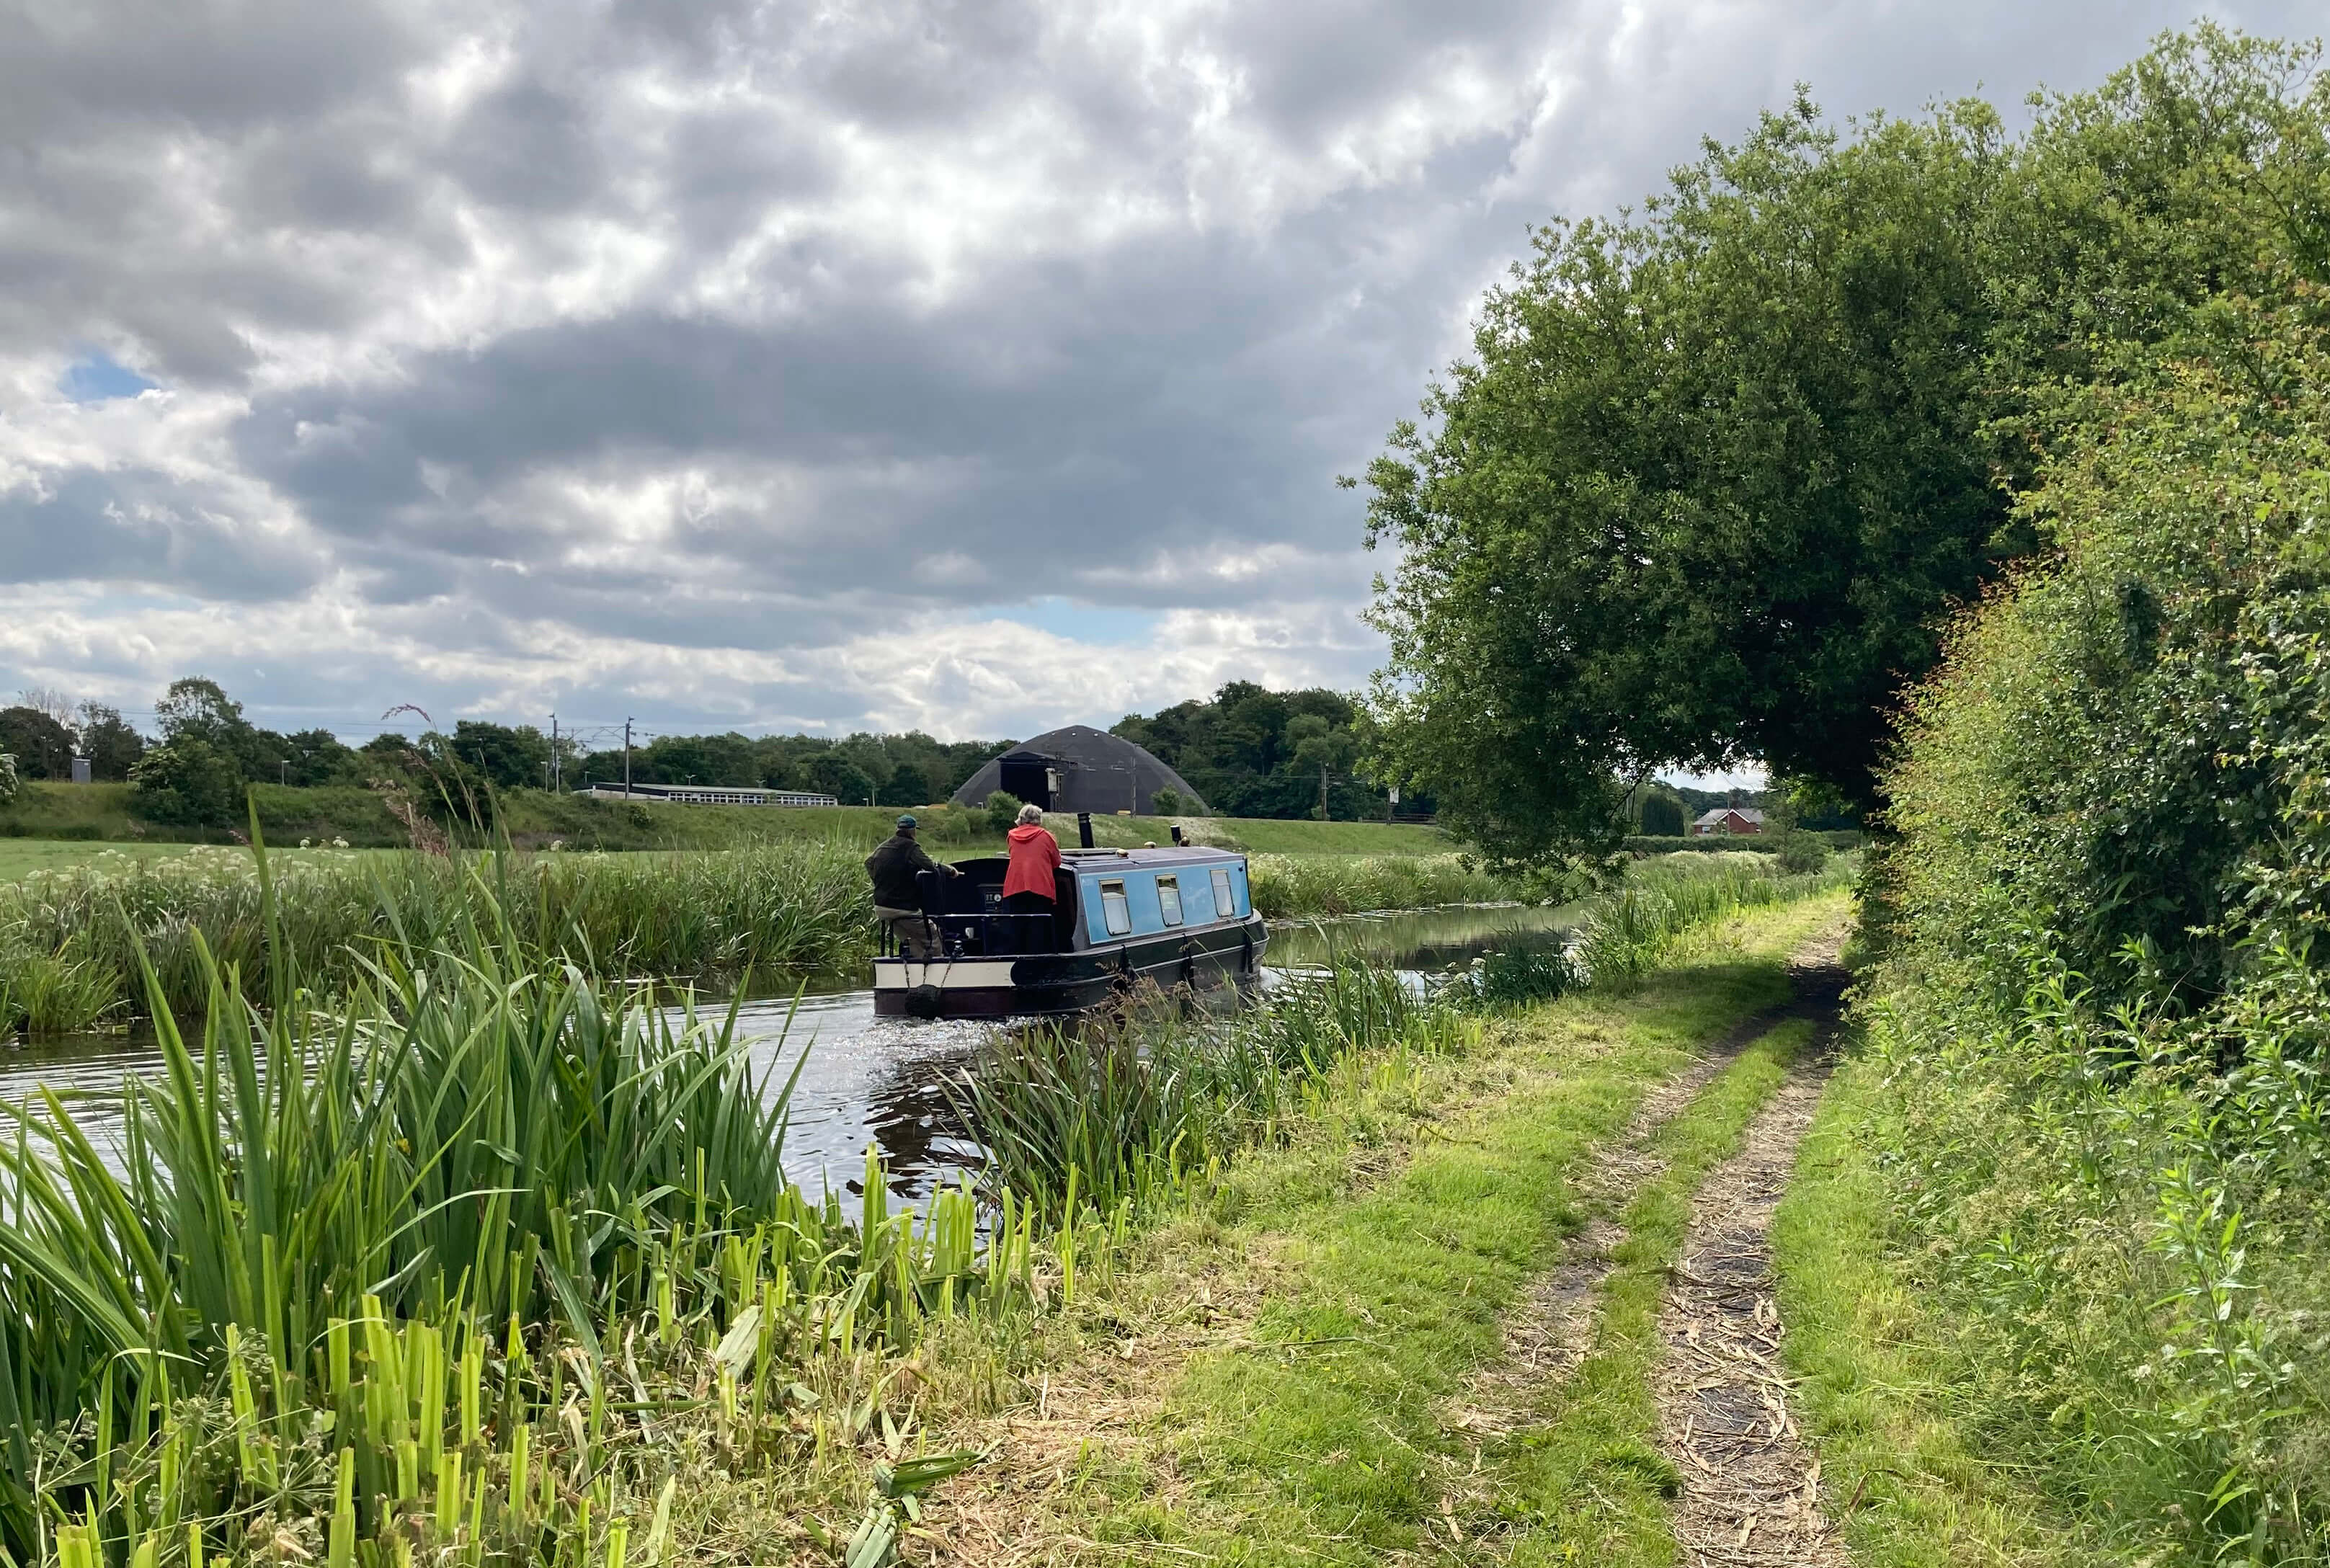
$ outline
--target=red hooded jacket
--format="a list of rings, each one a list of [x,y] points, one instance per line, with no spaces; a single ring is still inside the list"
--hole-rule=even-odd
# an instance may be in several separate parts
[[[1063,863],[1056,838],[1040,825],[1031,823],[1013,827],[1009,834],[1009,864],[1003,888],[1005,897],[1019,892],[1034,892],[1047,899],[1056,899],[1054,873]]]

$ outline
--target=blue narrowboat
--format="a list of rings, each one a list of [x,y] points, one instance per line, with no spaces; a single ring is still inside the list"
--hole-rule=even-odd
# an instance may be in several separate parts
[[[994,1017],[1022,1014],[1066,1014],[1092,1007],[1145,981],[1164,988],[1209,989],[1226,984],[1246,984],[1257,978],[1269,933],[1252,908],[1246,856],[1228,850],[1176,845],[1127,849],[1066,849],[1056,877],[1055,908],[1049,914],[1014,914],[1000,907],[1008,861],[1001,856],[962,861],[953,878],[925,872],[920,881],[935,956],[923,960],[888,951],[875,961],[876,1014],[927,1017]]]

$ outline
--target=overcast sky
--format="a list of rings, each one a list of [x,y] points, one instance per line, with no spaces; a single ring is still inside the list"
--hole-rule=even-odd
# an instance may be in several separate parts
[[[270,724],[366,734],[396,703],[454,716],[668,729],[923,729],[951,738],[1024,734],[1203,695],[1226,678],[1356,688],[1375,662],[1359,496],[1340,490],[1463,340],[1475,303],[1546,216],[1608,212],[1805,81],[1833,116],[1982,90],[2009,105],[2038,85],[2085,88],[2193,8],[2141,3],[1245,0],[1245,4],[781,3],[0,0],[0,694],[38,685],[143,710],[175,675],[211,675]],[[2259,3],[2210,12],[2262,33],[2311,33],[2319,6]]]

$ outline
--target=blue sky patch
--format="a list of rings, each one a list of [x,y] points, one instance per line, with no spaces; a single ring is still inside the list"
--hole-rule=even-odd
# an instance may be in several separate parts
[[[1084,604],[1060,596],[1044,596],[1028,604],[993,610],[997,619],[1006,619],[1078,642],[1101,646],[1122,646],[1145,639],[1160,619],[1156,612]]]
[[[156,385],[103,353],[92,353],[71,364],[58,382],[60,390],[73,402],[89,403],[134,396]]]

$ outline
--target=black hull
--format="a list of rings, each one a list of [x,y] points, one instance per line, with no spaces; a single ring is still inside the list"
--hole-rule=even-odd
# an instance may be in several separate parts
[[[917,960],[895,957],[876,959],[875,1010],[877,1015],[963,1018],[1071,1015],[1101,1006],[1145,986],[1204,991],[1258,977],[1269,933],[1259,918],[1233,924],[1134,939],[1102,948],[1010,958]]]

